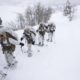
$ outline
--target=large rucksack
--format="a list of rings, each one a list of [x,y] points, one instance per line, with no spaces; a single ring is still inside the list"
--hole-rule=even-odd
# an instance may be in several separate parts
[[[4,27],[0,29],[0,34],[6,34],[6,36],[15,40],[18,40],[17,34],[11,29],[6,27],[7,28]]]
[[[38,30],[39,34],[43,36],[45,35],[45,31],[44,26],[40,26]]]
[[[0,39],[0,43],[1,43],[3,54],[6,50],[8,52],[9,51],[10,52],[11,50],[11,53],[15,51],[15,47],[16,47],[14,43],[10,43],[9,38],[11,38],[15,40],[19,40],[18,39],[16,35],[12,30],[8,29],[4,28],[6,29],[0,29],[0,34],[1,36],[0,37],[3,37],[1,38]],[[7,43],[6,44],[4,43],[5,39]]]
[[[5,51],[10,52],[11,52],[11,53],[15,51],[15,47],[17,47],[15,45],[10,43],[9,40],[9,38],[6,38],[7,44],[4,44],[4,40],[1,41],[1,43],[3,54]]]
[[[34,43],[32,35],[33,33],[30,31],[24,30],[24,33],[23,34],[25,35],[27,42],[33,44]]]
[[[49,27],[49,32],[52,32],[52,34],[55,30],[55,25],[53,24],[48,25]]]

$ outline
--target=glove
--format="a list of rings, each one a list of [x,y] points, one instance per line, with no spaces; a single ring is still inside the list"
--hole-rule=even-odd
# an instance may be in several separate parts
[[[22,43],[18,44],[21,45],[22,48],[24,45],[24,43]]]
[[[38,32],[38,30],[35,31]]]
[[[24,38],[21,38],[21,42],[23,39]]]
[[[33,46],[35,43],[35,41],[32,41]]]

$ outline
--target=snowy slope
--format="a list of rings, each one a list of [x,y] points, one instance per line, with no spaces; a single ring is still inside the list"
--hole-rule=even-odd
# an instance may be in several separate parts
[[[45,43],[44,47],[33,46],[33,56],[31,57],[27,57],[27,53],[24,53],[24,55],[21,51],[20,46],[17,45],[17,48],[15,52],[16,58],[18,61],[19,62],[15,70],[10,71],[8,76],[7,76],[6,80],[80,80],[80,16],[79,11],[80,13],[80,7],[76,8],[78,9],[76,13],[75,12],[76,17],[73,21],[69,22],[69,20],[61,14],[63,13],[61,12],[57,12],[51,16],[50,22],[54,22],[56,25],[55,40],[56,44],[53,43],[55,42],[49,43],[51,42],[46,42],[46,40],[45,39]],[[4,58],[3,54],[0,54],[1,57],[2,55],[2,58],[0,58],[0,69],[6,64],[4,60]],[[20,38],[22,34],[22,31],[18,31],[17,33]],[[26,51],[27,49],[26,45],[24,48],[23,46],[23,50]],[[37,51],[40,50],[40,52]]]
[[[19,13],[24,13],[24,12],[26,8],[26,6],[22,5],[16,5],[15,3],[15,6],[7,5],[3,6],[5,5],[0,5],[0,17],[1,17],[3,21],[3,25],[5,25],[5,27],[8,23],[14,21],[12,22],[16,21],[16,19]]]

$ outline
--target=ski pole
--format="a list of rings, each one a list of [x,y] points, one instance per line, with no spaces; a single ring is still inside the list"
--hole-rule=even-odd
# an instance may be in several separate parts
[[[22,47],[21,45],[21,47],[22,55],[24,53]]]

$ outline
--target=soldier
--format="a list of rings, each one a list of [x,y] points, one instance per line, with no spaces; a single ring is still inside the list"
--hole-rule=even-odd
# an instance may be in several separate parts
[[[39,45],[42,46],[44,45],[44,38],[46,30],[45,29],[45,25],[41,23],[39,26],[38,30],[37,31],[39,34]]]
[[[13,56],[13,53],[14,53],[16,47],[16,44],[21,45],[21,46],[24,46],[24,44],[23,43],[20,43],[17,41],[17,38],[12,35],[12,34],[10,34],[9,32],[6,32],[6,29],[4,30],[3,31],[2,30],[0,31],[0,44],[1,44],[2,50],[4,55],[5,54],[5,58],[7,63],[7,67],[11,67],[16,64],[15,64],[17,61],[15,60],[15,57]],[[2,32],[1,31],[2,31]]]
[[[25,38],[27,42],[27,46],[28,48],[27,52],[29,57],[33,56],[32,55],[32,45],[36,44],[35,43],[35,39],[34,39],[36,35],[35,31],[31,28],[26,28],[24,31],[22,38],[21,36],[21,41]]]
[[[56,28],[54,24],[53,23],[49,23],[48,26],[48,41],[52,42],[53,40],[53,35],[54,33]]]

